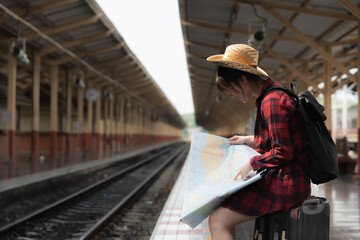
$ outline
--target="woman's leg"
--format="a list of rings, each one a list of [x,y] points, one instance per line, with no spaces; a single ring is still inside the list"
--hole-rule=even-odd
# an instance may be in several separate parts
[[[235,232],[235,226],[240,223],[244,222],[257,218],[256,216],[249,216],[238,213],[227,208],[221,207],[220,207],[212,213],[209,218],[209,224],[212,237],[213,240],[234,240],[236,239]]]

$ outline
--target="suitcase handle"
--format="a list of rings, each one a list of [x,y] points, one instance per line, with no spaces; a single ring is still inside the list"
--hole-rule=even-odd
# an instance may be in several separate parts
[[[314,215],[318,214],[324,210],[325,206],[325,201],[319,198],[311,198],[303,202],[302,207],[303,212],[309,215]]]
[[[312,198],[310,199],[309,199],[303,202],[303,205],[309,205],[316,204],[320,204],[320,199],[316,198]]]

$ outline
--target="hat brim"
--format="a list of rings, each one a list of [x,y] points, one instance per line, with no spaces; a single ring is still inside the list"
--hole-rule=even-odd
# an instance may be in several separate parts
[[[233,61],[225,60],[223,58],[224,55],[222,54],[218,54],[220,55],[214,55],[207,58],[206,60],[220,66],[229,68],[243,71],[248,72],[252,74],[254,74],[260,77],[264,80],[268,79],[269,76],[264,70],[257,66],[256,68],[242,63]]]

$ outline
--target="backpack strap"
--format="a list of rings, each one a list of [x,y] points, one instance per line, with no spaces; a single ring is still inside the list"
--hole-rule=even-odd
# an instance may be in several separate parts
[[[269,92],[273,90],[280,90],[285,92],[289,95],[297,100],[298,100],[298,97],[294,91],[298,92],[297,91],[296,83],[294,83],[294,86],[296,87],[291,86],[292,90],[289,89],[282,86],[272,86],[265,90],[259,97],[260,103],[261,103],[263,99],[268,93]]]
[[[297,86],[296,82],[291,82],[290,84],[290,88],[293,93],[297,95],[298,94],[297,91]]]

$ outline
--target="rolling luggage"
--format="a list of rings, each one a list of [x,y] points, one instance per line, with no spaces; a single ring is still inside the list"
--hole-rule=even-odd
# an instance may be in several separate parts
[[[254,233],[254,239],[259,240],[329,240],[330,212],[330,207],[327,199],[313,196],[304,202],[301,207],[289,210],[288,212],[278,212],[265,215],[256,219]]]

